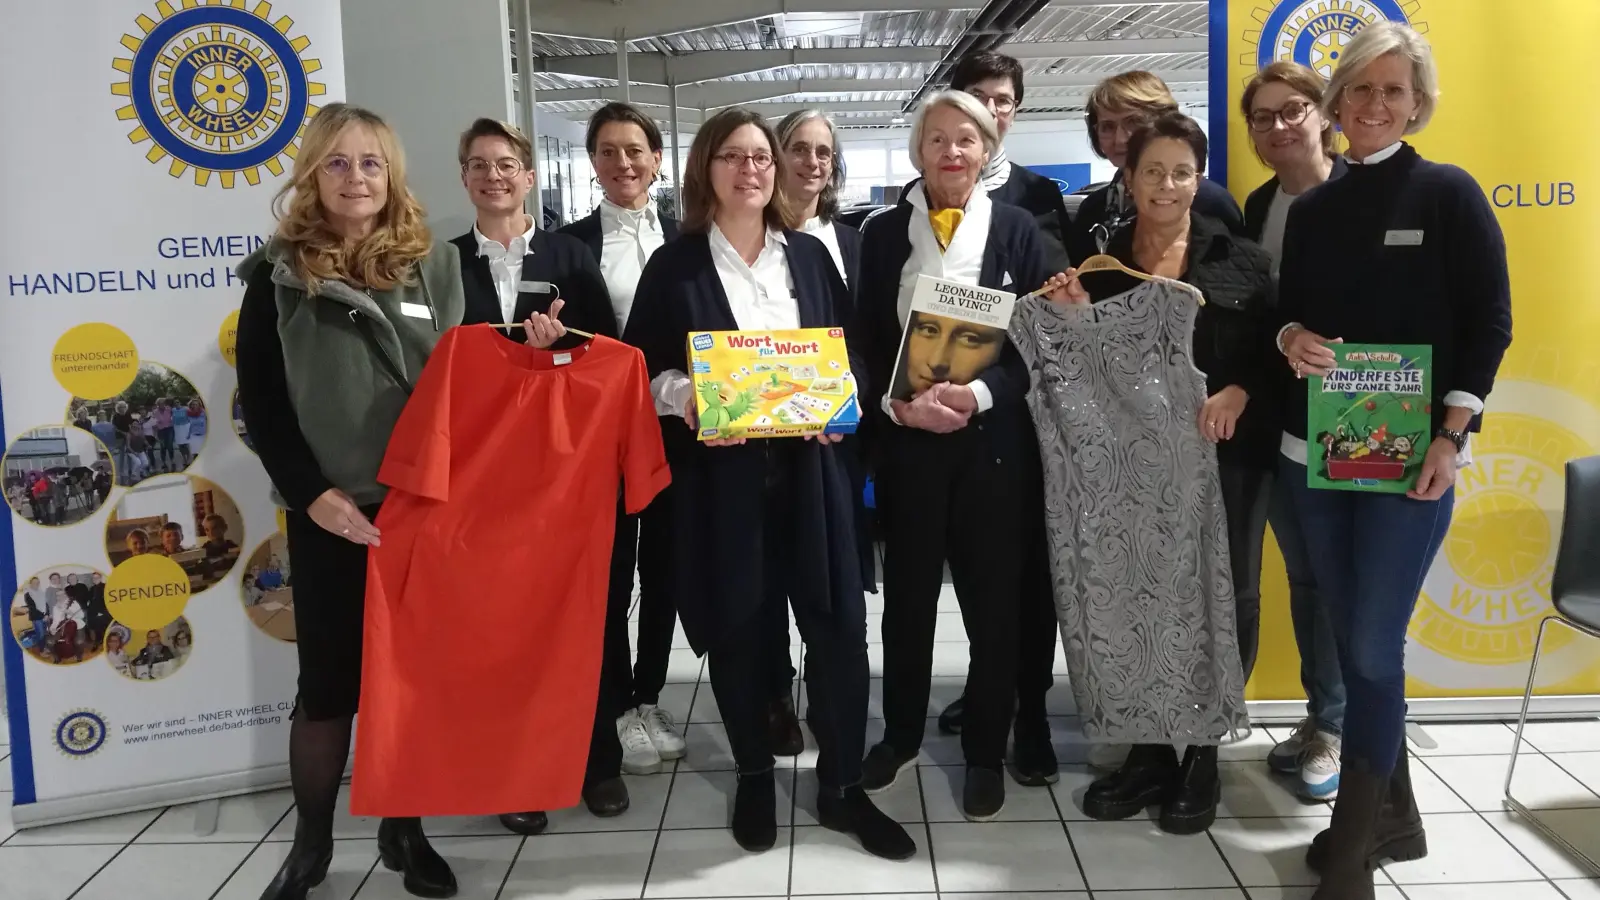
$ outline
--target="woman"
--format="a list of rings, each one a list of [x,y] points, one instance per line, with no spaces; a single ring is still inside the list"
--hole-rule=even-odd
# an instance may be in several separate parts
[[[203,402],[198,398],[192,398],[187,406],[188,428],[186,450],[186,457],[191,460],[199,455],[205,442],[207,430],[207,415]]]
[[[658,701],[666,680],[677,617],[670,572],[671,559],[670,510],[672,487],[658,494],[643,514],[632,517],[619,505],[611,568],[600,699],[587,776],[588,781],[659,771],[664,762],[683,757],[687,746],[680,729]],[[587,126],[586,149],[605,197],[593,213],[561,230],[583,242],[599,265],[619,333],[627,329],[644,265],[663,244],[678,237],[678,222],[658,212],[649,189],[659,179],[664,143],[655,121],[630,104],[609,103],[595,112]],[[628,619],[633,599],[636,567],[639,587],[637,660],[629,648]]]
[[[1017,643],[1024,546],[1045,523],[1025,513],[1039,489],[1039,458],[1024,398],[1029,376],[1014,347],[999,334],[999,354],[972,378],[953,378],[951,365],[929,367],[934,384],[909,402],[883,394],[891,381],[913,292],[921,274],[1011,292],[1033,291],[1050,277],[1036,221],[1022,209],[992,202],[978,181],[1000,138],[993,115],[967,92],[946,91],[928,100],[913,123],[910,151],[922,180],[903,203],[882,214],[864,234],[854,334],[867,364],[865,383],[884,403],[873,403],[869,455],[877,473],[876,496],[884,527],[884,699],[886,734],[864,762],[868,791],[885,791],[917,760],[926,721],[936,614],[945,562],[949,565],[972,649],[961,738],[967,765],[962,807],[967,818],[981,822],[996,818],[1005,804],[1004,761],[1016,692]]]
[[[50,604],[47,630],[51,636],[51,651],[54,662],[60,663],[70,656],[81,662],[84,649],[79,632],[85,628],[86,618],[81,606],[65,589],[58,589]]]
[[[158,467],[164,472],[173,472],[181,470],[175,442],[176,434],[174,411],[171,400],[164,397],[158,399],[153,413],[149,421],[151,434],[156,440]]]
[[[1128,140],[1144,124],[1158,116],[1179,111],[1179,105],[1166,84],[1158,76],[1146,71],[1130,71],[1102,80],[1089,95],[1086,117],[1092,150],[1118,168],[1112,183],[1088,195],[1078,209],[1068,239],[1068,251],[1075,264],[1102,251],[1113,235],[1134,216],[1126,157]],[[1220,222],[1232,233],[1242,233],[1244,224],[1238,206],[1224,187],[1205,179],[1198,186],[1194,210]]]
[[[337,102],[324,107],[307,127],[290,179],[278,195],[279,226],[271,241],[239,266],[247,285],[238,330],[239,397],[250,435],[287,513],[287,542],[303,569],[302,598],[294,610],[301,681],[291,731],[291,773],[298,815],[294,844],[263,899],[302,898],[326,876],[333,849],[333,816],[359,696],[367,547],[382,540],[372,523],[386,491],[375,480],[388,438],[412,385],[441,334],[462,320],[464,303],[459,255],[455,248],[431,239],[422,209],[407,187],[402,149],[389,125],[367,110]],[[379,829],[379,850],[386,867],[403,871],[406,890],[420,896],[447,897],[456,893],[455,877],[424,836],[419,819],[385,819]]]
[[[1292,61],[1276,61],[1258,72],[1248,84],[1240,101],[1257,155],[1276,173],[1249,196],[1245,202],[1246,237],[1262,245],[1273,258],[1273,277],[1277,277],[1288,210],[1294,200],[1316,186],[1343,175],[1347,164],[1334,153],[1334,123],[1321,112],[1326,83],[1315,71]],[[1272,490],[1267,515],[1287,569],[1290,597],[1290,612],[1301,663],[1301,681],[1308,698],[1308,714],[1291,735],[1271,750],[1267,762],[1277,772],[1298,777],[1298,792],[1310,799],[1329,800],[1337,793],[1339,781],[1339,749],[1345,698],[1331,623],[1318,595],[1310,567],[1309,552],[1287,485]]]
[[[1196,423],[1202,437],[1215,444],[1227,532],[1241,678],[1234,686],[1241,691],[1253,668],[1258,644],[1261,555],[1280,430],[1281,376],[1273,342],[1276,330],[1270,257],[1261,247],[1230,234],[1222,224],[1193,210],[1207,159],[1207,138],[1196,122],[1180,113],[1170,111],[1151,120],[1129,139],[1126,159],[1136,214],[1131,226],[1115,232],[1104,251],[1131,269],[1191,284],[1205,296],[1193,329],[1193,359],[1206,376],[1206,395]],[[1216,744],[1188,746],[1181,764],[1171,744],[1134,745],[1121,769],[1089,787],[1083,801],[1086,814],[1099,820],[1125,819],[1158,802],[1162,804],[1160,826],[1171,833],[1194,835],[1213,823],[1221,791]],[[1121,293],[1138,283],[1127,275],[1084,275],[1082,287],[1099,300]]]
[[[685,235],[654,254],[640,279],[638,294],[651,300],[633,311],[625,337],[645,352],[659,411],[663,420],[667,454],[676,484],[673,508],[673,559],[700,560],[713,554],[715,578],[701,565],[674,567],[680,618],[692,647],[706,655],[712,684],[739,771],[732,825],[735,840],[748,851],[770,850],[776,840],[776,786],[767,716],[764,605],[787,596],[815,664],[806,673],[819,749],[817,813],[824,826],[853,835],[875,856],[901,860],[915,855],[916,845],[902,827],[876,808],[860,786],[869,688],[864,594],[857,562],[850,483],[832,435],[806,441],[784,439],[695,441],[696,418],[685,340],[690,331],[839,327],[847,290],[821,241],[792,230],[792,215],[780,188],[787,165],[776,136],[758,113],[733,106],[702,124],[689,154],[685,183]]]
[[[1426,161],[1402,139],[1427,127],[1439,98],[1438,74],[1428,42],[1405,25],[1381,21],[1364,29],[1345,47],[1321,108],[1348,140],[1349,173],[1303,196],[1289,211],[1281,268],[1282,351],[1296,376],[1326,374],[1335,364],[1330,342],[1432,345],[1432,434],[1414,487],[1404,495],[1311,489],[1307,485],[1306,392],[1294,390],[1287,412],[1280,479],[1290,486],[1307,545],[1319,549],[1311,558],[1313,574],[1332,617],[1348,704],[1343,733],[1341,783],[1330,829],[1315,842],[1309,863],[1323,874],[1315,899],[1373,898],[1371,868],[1378,859],[1410,859],[1426,853],[1422,824],[1410,799],[1404,745],[1406,632],[1420,587],[1450,525],[1457,469],[1470,461],[1468,433],[1475,430],[1511,335],[1511,297],[1505,243],[1492,208],[1474,178],[1457,167]]]
[[[117,673],[126,677],[130,677],[129,662],[125,650],[126,638],[121,628],[112,628],[105,638],[105,655],[109,664]]]

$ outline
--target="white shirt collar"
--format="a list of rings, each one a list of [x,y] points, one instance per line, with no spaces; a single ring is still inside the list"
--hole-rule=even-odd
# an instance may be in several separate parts
[[[599,207],[603,226],[620,227],[625,224],[631,225],[636,228],[643,227],[653,230],[659,229],[659,217],[654,203],[648,203],[642,208],[637,210],[629,209],[614,203],[607,198],[602,197]]]
[[[527,255],[535,229],[533,216],[526,216],[528,227],[523,233],[512,240],[512,247],[507,247],[494,240],[487,237],[479,230],[478,226],[474,224],[473,233],[480,257],[489,256],[511,255],[520,256]]]
[[[919,189],[913,190],[907,200],[913,207],[925,215],[931,211],[926,193],[926,179],[919,184]],[[981,206],[988,206],[991,202],[985,190],[981,189],[981,184],[972,191],[964,208],[964,212],[969,215]]]
[[[831,224],[831,220],[825,219],[821,215],[808,218],[801,226],[799,230],[803,233],[811,234],[823,231]]]
[[[742,258],[718,225],[713,222],[709,234],[709,238],[714,251],[728,253],[742,260]],[[768,227],[766,232],[763,250],[771,250],[787,245],[786,235],[781,231]]]
[[[1364,160],[1358,161],[1347,156],[1345,158],[1350,165],[1370,165],[1380,163],[1396,155],[1404,145],[1404,141],[1399,141],[1371,155]]]

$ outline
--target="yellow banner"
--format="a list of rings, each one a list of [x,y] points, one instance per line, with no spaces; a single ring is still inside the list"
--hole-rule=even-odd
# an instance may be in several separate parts
[[[1600,206],[1594,194],[1592,151],[1600,140],[1600,123],[1588,108],[1600,89],[1600,69],[1593,64],[1595,39],[1600,36],[1600,1],[1585,0],[1211,0],[1211,172],[1241,200],[1272,175],[1256,158],[1239,105],[1243,89],[1258,67],[1283,58],[1301,62],[1329,76],[1351,35],[1380,17],[1409,23],[1432,42],[1444,89],[1436,116],[1424,132],[1410,139],[1426,158],[1461,166],[1476,178],[1495,207],[1508,243],[1513,289],[1514,339],[1489,402],[1483,432],[1473,438],[1474,465],[1460,474],[1453,526],[1427,580],[1410,628],[1407,652],[1408,696],[1415,698],[1520,695],[1540,621],[1550,610],[1550,586],[1560,527],[1566,460],[1600,452],[1600,281],[1588,267],[1600,249]],[[1261,658],[1249,691],[1250,700],[1302,698],[1281,558],[1270,540],[1264,581]],[[1540,672],[1540,694],[1600,693],[1600,648],[1559,628],[1550,632]]]

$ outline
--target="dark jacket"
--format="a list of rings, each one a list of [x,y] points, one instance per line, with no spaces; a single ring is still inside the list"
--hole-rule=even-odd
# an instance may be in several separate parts
[[[1110,184],[1088,195],[1078,209],[1068,238],[1067,249],[1074,265],[1100,252],[1095,236],[1096,226],[1119,231],[1108,207],[1113,188],[1122,181],[1123,176],[1120,170]],[[1228,231],[1236,235],[1245,235],[1245,219],[1232,196],[1224,187],[1201,176],[1192,209],[1196,213],[1222,223]],[[1132,221],[1130,215],[1122,219],[1123,226]]]
[[[1275,175],[1247,196],[1243,209],[1245,227],[1243,236],[1257,243],[1261,243],[1265,224],[1272,202],[1280,186],[1280,179]],[[1343,156],[1335,156],[1329,180],[1334,180],[1343,176],[1350,166]]]
[[[1233,234],[1220,222],[1192,212],[1189,253],[1181,280],[1199,289],[1206,301],[1197,314],[1193,339],[1194,365],[1206,374],[1208,396],[1235,384],[1250,396],[1231,439],[1218,443],[1218,463],[1274,469],[1282,432],[1282,407],[1288,372],[1275,342],[1278,325],[1269,254],[1258,245]],[[1136,280],[1122,274],[1095,274],[1084,279],[1095,300],[1104,299],[1133,287]],[[1127,227],[1115,234],[1106,251],[1131,269],[1139,269],[1133,255],[1134,227]]]
[[[855,524],[855,505],[842,451],[848,443],[833,445],[789,439],[754,440],[735,447],[706,447],[684,424],[663,420],[664,443],[674,482],[675,558],[696,563],[673,567],[679,615],[692,648],[701,653],[719,646],[727,634],[757,612],[761,603],[761,523],[769,452],[784,453],[793,496],[792,603],[823,614],[832,613],[838,597],[859,597],[863,589]],[[652,379],[670,369],[688,372],[686,341],[689,332],[738,329],[712,258],[707,234],[686,234],[657,250],[646,263],[637,295],[650,298],[631,313],[623,339],[643,351]],[[789,230],[786,234],[788,263],[802,327],[842,327],[841,311],[848,308],[848,293],[825,246],[814,237]],[[862,367],[852,365],[860,384]]]
[[[860,273],[862,240],[861,231],[835,219],[833,223],[845,268],[845,277],[846,287],[852,291]],[[845,319],[850,319],[846,314]]]
[[[598,208],[589,215],[560,229],[558,233],[577,238],[588,247],[597,265],[602,261],[603,247],[603,232],[600,212]],[[669,217],[661,216],[659,220],[665,241],[670,242],[680,236],[679,222]]]
[[[1486,401],[1512,337],[1511,292],[1505,240],[1491,204],[1474,178],[1458,167],[1429,162],[1408,145],[1376,165],[1351,165],[1346,175],[1308,191],[1290,207],[1280,268],[1280,322],[1297,322],[1316,334],[1350,343],[1424,344],[1432,346],[1432,425],[1439,429],[1445,412],[1444,395],[1458,390]],[[1286,409],[1286,429],[1303,438],[1307,423],[1307,397],[1297,390]],[[1479,416],[1468,427],[1478,430]]]
[[[1051,273],[1064,271],[1068,266],[1067,238],[1071,228],[1071,221],[1065,207],[1065,202],[1054,181],[1012,162],[1006,184],[988,193],[991,200],[1020,208],[1033,216],[1037,225],[1047,267]],[[921,179],[914,180],[901,191],[901,199],[897,205],[909,208],[909,202],[905,199]]]
[[[537,229],[532,235],[519,279],[519,283],[548,282],[554,285],[565,303],[560,319],[565,325],[613,338],[619,337],[609,297],[596,257],[591,256],[583,242],[569,235]],[[463,284],[466,298],[465,325],[503,322],[504,318],[487,257],[479,256],[476,236],[470,231],[451,241],[460,254]],[[514,320],[520,322],[536,312],[547,313],[557,294],[522,290],[519,294]],[[525,333],[519,328],[504,331],[514,341],[525,342]]]

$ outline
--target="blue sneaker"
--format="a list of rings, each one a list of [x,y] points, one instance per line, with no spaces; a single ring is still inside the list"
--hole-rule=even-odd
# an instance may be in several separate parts
[[[1315,722],[1308,718],[1299,723],[1289,738],[1276,745],[1270,752],[1268,758],[1269,767],[1275,772],[1285,775],[1294,775],[1299,773],[1302,754],[1306,746],[1316,734]]]
[[[1340,782],[1340,761],[1342,742],[1340,737],[1324,731],[1317,731],[1302,750],[1299,769],[1301,795],[1308,799],[1320,801],[1332,800],[1337,796]]]

